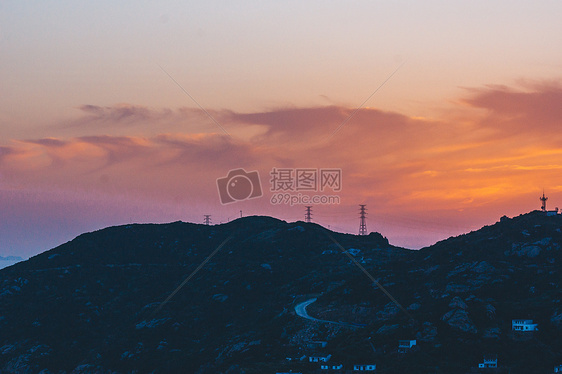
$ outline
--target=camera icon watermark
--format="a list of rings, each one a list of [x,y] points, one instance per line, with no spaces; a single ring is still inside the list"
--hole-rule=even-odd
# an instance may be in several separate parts
[[[239,201],[247,200],[261,197],[263,195],[259,175],[257,171],[246,172],[243,168],[235,169],[229,171],[226,177],[220,178],[216,180],[220,200],[222,204],[227,204]]]

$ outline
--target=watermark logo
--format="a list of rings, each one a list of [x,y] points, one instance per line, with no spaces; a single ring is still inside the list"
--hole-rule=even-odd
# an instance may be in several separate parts
[[[271,204],[287,204],[291,205],[312,204],[340,204],[340,197],[337,195],[306,195],[302,192],[323,192],[330,190],[333,192],[340,192],[342,188],[342,173],[341,169],[313,168],[273,168],[270,174],[271,192],[274,192],[270,200]]]
[[[262,197],[262,190],[259,175],[257,171],[246,172],[243,168],[235,169],[229,171],[226,177],[217,179],[217,186],[221,204],[228,204],[233,202],[247,200]]]
[[[279,205],[283,204],[292,206],[297,205],[305,205],[309,204],[318,205],[325,205],[340,204],[340,196],[336,195],[304,195],[301,193],[296,194],[292,193],[281,192],[272,194],[270,199],[270,203],[274,205]]]
[[[342,188],[342,170],[330,168],[273,168],[270,172],[270,191],[273,192],[270,201],[272,205],[285,204],[289,205],[318,204],[340,204],[340,197],[336,195],[329,195],[325,192],[340,192]],[[227,176],[216,180],[221,204],[225,204],[257,198],[263,195],[259,175],[257,171],[246,172],[243,168],[228,171]]]
[[[303,191],[314,192],[323,192],[327,189],[331,189],[334,193],[341,191],[342,185],[342,173],[341,169],[322,169],[306,168],[273,168],[270,174],[271,178],[270,180],[271,186],[270,191],[275,192],[299,192]]]

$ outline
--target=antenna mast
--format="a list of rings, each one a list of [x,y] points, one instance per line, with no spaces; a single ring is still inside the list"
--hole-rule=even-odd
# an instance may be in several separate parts
[[[546,210],[546,202],[548,199],[548,197],[545,197],[544,190],[543,188],[543,194],[541,198],[540,196],[540,201],[542,202],[541,209],[544,213]]]

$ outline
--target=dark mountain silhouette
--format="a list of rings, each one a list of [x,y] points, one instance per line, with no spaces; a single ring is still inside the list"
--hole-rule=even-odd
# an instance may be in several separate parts
[[[24,261],[22,260],[24,259],[18,256],[5,256],[7,257],[0,256],[0,269],[10,266],[20,261]]]
[[[268,217],[246,217],[226,224],[210,226],[185,223],[129,225],[113,227],[82,235],[63,245],[0,271],[0,373],[234,373],[319,372],[319,364],[298,359],[313,354],[332,354],[330,363],[343,364],[349,371],[354,364],[376,364],[378,373],[465,373],[475,371],[484,354],[497,354],[500,373],[551,373],[554,365],[562,364],[561,246],[562,215],[547,217],[543,212],[531,212],[416,251],[391,246],[381,234],[358,236],[331,232],[318,225],[300,222],[289,223]],[[540,329],[536,332],[512,333],[511,319],[533,319]],[[295,314],[295,305],[313,298],[318,299],[306,308],[310,316],[333,323],[307,320]],[[417,339],[417,345],[407,353],[398,353],[398,339]],[[313,341],[327,341],[327,346],[314,345]]]

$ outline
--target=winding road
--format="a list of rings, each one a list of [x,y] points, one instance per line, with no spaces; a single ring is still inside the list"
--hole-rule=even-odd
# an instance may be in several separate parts
[[[347,323],[334,321],[324,320],[319,319],[312,317],[307,313],[306,308],[311,304],[318,300],[316,298],[312,298],[308,300],[298,304],[294,308],[296,313],[299,317],[318,322],[333,324],[348,327],[362,327],[367,326],[363,324]]]

